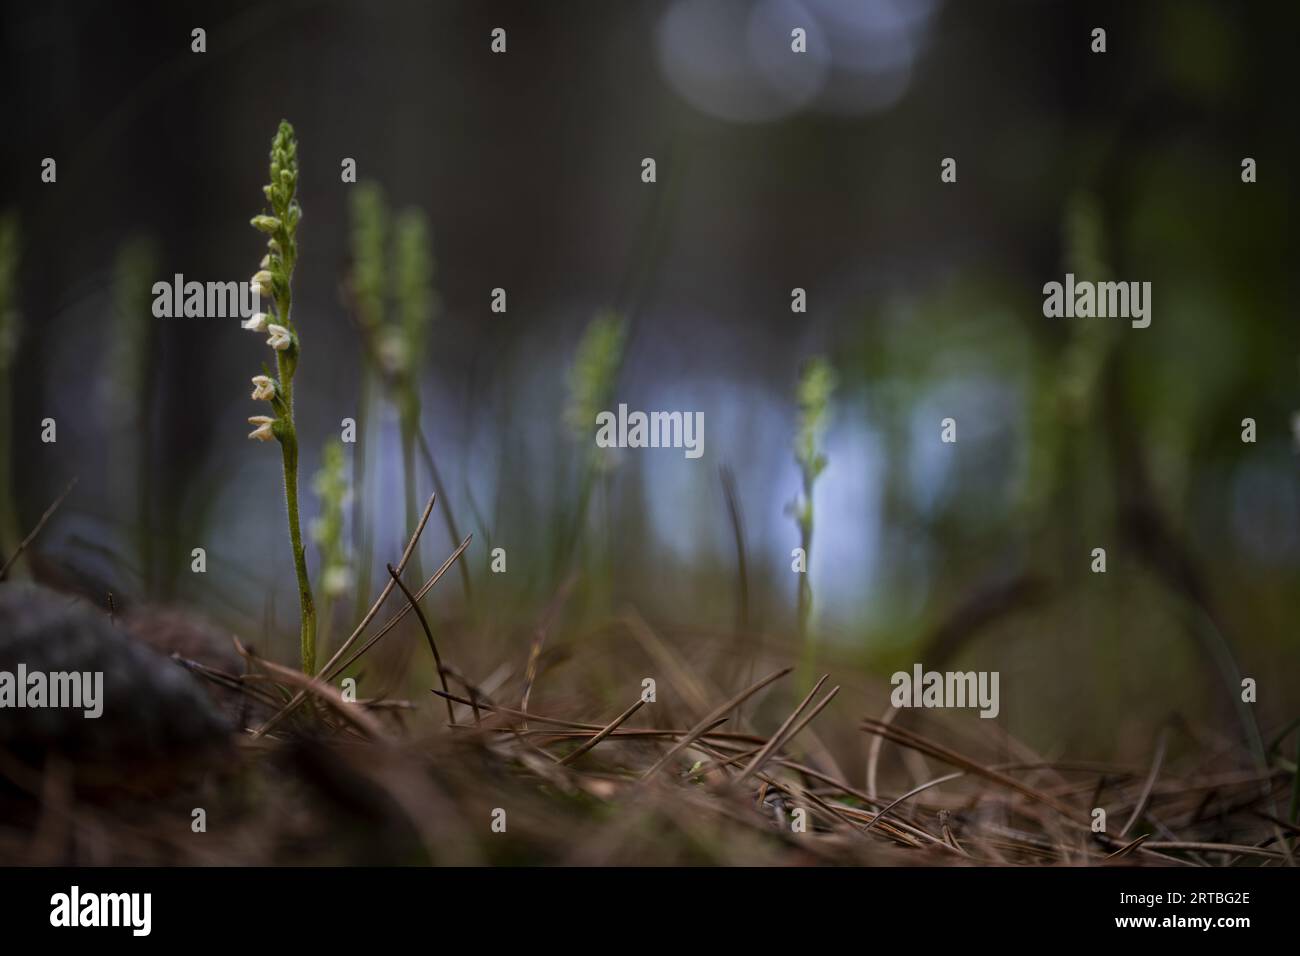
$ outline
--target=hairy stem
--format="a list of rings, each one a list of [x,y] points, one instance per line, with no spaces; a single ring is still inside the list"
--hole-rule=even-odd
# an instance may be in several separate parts
[[[284,413],[280,443],[282,451],[285,492],[290,536],[300,604],[300,649],[302,670],[305,674],[314,675],[316,646],[316,614],[302,537],[299,505],[298,452],[293,394],[293,381],[299,356],[296,349],[291,356],[281,351],[276,352],[277,373],[281,384]],[[291,309],[292,294],[287,281],[284,289],[277,297],[277,311],[283,323],[292,330]],[[294,253],[291,245],[285,252],[285,273],[291,277],[294,264]]]
[[[290,382],[292,374],[282,353],[277,356],[277,364],[284,391],[284,401],[287,410],[280,441],[282,451],[285,491],[289,529],[300,602],[300,645],[302,669],[305,674],[315,674],[316,628],[316,615],[302,538],[299,505],[298,452]]]

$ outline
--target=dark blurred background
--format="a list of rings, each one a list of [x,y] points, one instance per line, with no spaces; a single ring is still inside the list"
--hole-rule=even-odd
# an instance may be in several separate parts
[[[11,471],[17,524],[26,531],[73,475],[81,481],[35,549],[44,575],[97,597],[185,604],[293,659],[296,619],[276,449],[247,441],[248,384],[266,349],[232,320],[149,318],[148,420],[124,422],[112,400],[121,354],[117,263],[136,236],[154,244],[158,279],[243,280],[254,271],[264,243],[246,221],[261,209],[268,143],[282,116],[298,129],[304,215],[294,308],[304,344],[297,398],[307,512],[321,447],[358,404],[359,341],[343,290],[350,270],[348,157],[400,207],[423,209],[431,224],[439,301],[423,369],[423,425],[465,534],[478,609],[449,576],[433,595],[442,616],[530,620],[563,582],[551,560],[586,448],[565,429],[566,377],[587,322],[607,307],[627,314],[631,331],[614,398],[634,409],[703,410],[706,454],[696,462],[667,450],[625,453],[587,516],[591,615],[632,603],[668,633],[727,633],[737,626],[737,557],[718,467],[733,471],[747,558],[746,629],[756,643],[793,640],[797,532],[784,507],[797,492],[795,385],[804,359],[823,353],[836,369],[812,557],[813,629],[829,659],[883,674],[917,660],[1003,670],[1003,714],[1017,730],[1049,740],[1115,740],[1174,711],[1210,720],[1231,709],[1231,666],[1261,680],[1260,707],[1276,722],[1296,715],[1300,511],[1290,417],[1297,403],[1294,51],[1300,11],[1294,4],[965,2],[887,0],[591,3],[6,4],[0,18],[3,209],[19,221]],[[1153,324],[1043,318],[1041,286],[1071,271],[1153,283]],[[376,526],[375,566],[396,558],[405,535],[395,417],[385,412],[370,425],[374,474],[364,503]],[[139,433],[151,435],[147,495],[113,471]],[[440,519],[423,541],[426,573],[451,549]],[[509,574],[489,573],[489,545],[508,548]],[[791,27],[808,29],[809,54],[790,54]],[[958,444],[939,443],[939,421],[957,418]],[[188,572],[195,546],[209,552],[207,576]],[[1092,548],[1107,548],[1107,575],[1089,572]],[[958,183],[940,183],[941,158],[957,159]],[[641,183],[641,158],[657,158],[658,183]],[[807,289],[808,313],[791,314],[791,288]],[[508,54],[489,51],[492,28],[507,29]],[[39,181],[45,156],[58,159],[57,185]],[[39,422],[57,418],[58,443],[42,444]],[[508,313],[490,312],[490,290],[507,289]],[[1089,52],[1094,26],[1107,29],[1107,53]],[[1258,161],[1258,183],[1241,182],[1242,158]],[[190,52],[192,28],[207,30],[207,53]],[[142,536],[153,542],[150,570],[135,557]],[[1257,443],[1241,442],[1244,417],[1258,422]]]

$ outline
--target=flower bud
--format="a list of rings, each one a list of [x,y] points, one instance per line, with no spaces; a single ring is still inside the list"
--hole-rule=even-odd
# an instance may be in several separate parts
[[[273,234],[281,228],[281,224],[280,220],[273,216],[263,215],[254,216],[249,223],[258,230],[268,234]]]
[[[268,315],[263,312],[258,312],[240,324],[243,329],[260,333],[266,331],[268,323]]]

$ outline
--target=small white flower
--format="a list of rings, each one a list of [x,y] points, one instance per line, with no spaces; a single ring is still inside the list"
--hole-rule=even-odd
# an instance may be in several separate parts
[[[352,576],[349,569],[344,566],[335,565],[326,569],[323,575],[322,587],[326,594],[332,597],[338,597],[347,592],[351,586]]]
[[[256,426],[253,432],[249,434],[248,438],[262,441],[268,441],[275,438],[273,427],[275,420],[270,416],[251,416],[247,420],[249,424]]]
[[[293,343],[292,335],[286,327],[272,323],[265,329],[271,334],[267,341],[267,345],[278,351],[283,351],[289,349]]]
[[[253,400],[263,401],[261,400],[269,401],[273,400],[276,394],[276,385],[273,379],[265,375],[257,375],[252,378],[252,383],[254,388],[251,396]]]
[[[257,312],[248,319],[241,323],[242,328],[260,333],[266,331],[269,317],[265,312]]]
[[[281,228],[281,223],[279,219],[273,216],[263,215],[254,216],[249,223],[255,228],[265,233],[273,234]]]
[[[255,274],[250,281],[253,286],[258,289],[261,295],[268,297],[273,296],[273,276],[269,271],[262,269]]]

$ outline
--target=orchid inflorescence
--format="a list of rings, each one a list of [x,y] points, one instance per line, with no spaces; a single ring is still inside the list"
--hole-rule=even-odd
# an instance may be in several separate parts
[[[296,235],[302,212],[296,197],[299,171],[295,133],[288,121],[282,121],[272,142],[270,158],[270,182],[262,189],[272,211],[254,216],[250,225],[267,236],[267,252],[250,282],[262,300],[269,300],[268,311],[259,311],[242,323],[243,328],[268,336],[266,343],[275,354],[275,376],[267,369],[252,378],[252,400],[269,402],[274,415],[252,415],[247,422],[255,427],[248,438],[263,441],[278,440],[282,450],[290,536],[300,596],[302,666],[305,673],[314,673],[316,617],[300,529],[298,498],[298,448],[293,405],[293,381],[299,361],[299,339],[291,317],[292,279],[297,256]]]
[[[279,438],[279,431],[292,426],[292,411],[289,401],[291,381],[297,364],[298,342],[290,317],[292,275],[296,262],[296,234],[302,211],[295,197],[298,175],[297,144],[291,124],[282,121],[272,144],[269,182],[263,189],[273,214],[260,214],[251,218],[251,226],[268,236],[268,251],[250,282],[262,300],[270,300],[270,311],[259,311],[242,323],[244,329],[268,334],[267,345],[276,351],[278,380],[266,374],[253,377],[253,400],[270,401],[277,414],[272,418],[262,415],[251,417],[248,422],[256,427],[249,437],[260,440]]]

